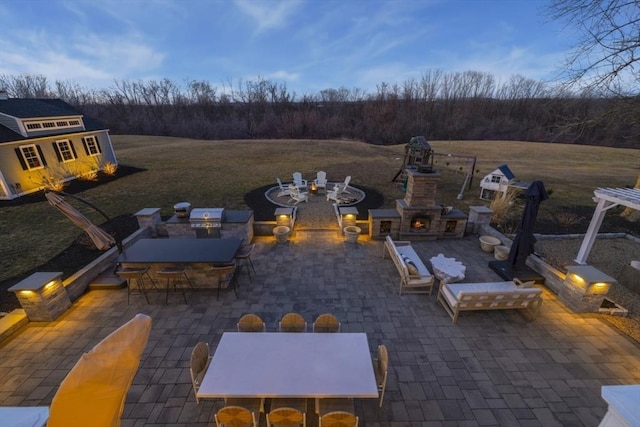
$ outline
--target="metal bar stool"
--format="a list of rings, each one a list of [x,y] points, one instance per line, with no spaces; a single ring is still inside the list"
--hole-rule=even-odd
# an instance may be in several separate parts
[[[256,247],[256,243],[252,244],[246,245],[241,246],[238,252],[235,257],[238,260],[242,260],[242,265],[246,267],[250,282],[252,282],[251,270],[249,270],[249,266],[255,275],[255,269],[251,260],[251,256],[254,251]],[[248,260],[248,266],[246,265]]]
[[[227,289],[232,288],[237,299],[238,299],[237,286],[238,286],[237,271],[237,264],[234,262],[230,264],[222,266],[217,266],[213,267],[209,270],[209,274],[216,276],[218,281],[216,296],[216,300],[219,300],[220,289],[226,284]]]
[[[146,292],[144,275],[148,278],[153,288],[157,289],[155,283],[148,273],[149,268],[145,267],[136,268],[130,267],[132,268],[121,268],[115,272],[116,274],[127,280],[128,297],[127,299],[129,305],[130,301],[130,295],[133,293],[141,293],[145,298],[148,305],[150,303]]]
[[[165,304],[168,304],[169,291],[173,282],[173,291],[177,293],[177,283],[183,279],[185,279],[187,285],[190,289],[194,288],[192,283],[190,279],[186,273],[186,267],[177,265],[163,268],[155,273],[160,277],[163,277],[167,279]],[[185,289],[184,285],[181,288],[183,297],[186,305],[187,303]]]

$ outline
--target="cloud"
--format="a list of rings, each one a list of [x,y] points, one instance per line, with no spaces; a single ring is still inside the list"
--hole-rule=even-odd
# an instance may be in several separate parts
[[[248,15],[257,22],[257,31],[259,32],[284,26],[287,22],[288,18],[297,10],[302,3],[300,0],[261,1],[247,0],[235,0],[234,2],[239,9],[244,13]]]
[[[0,71],[5,74],[42,74],[52,81],[60,80],[62,81],[73,80],[92,85],[104,84],[119,78],[156,69],[162,65],[165,55],[161,52],[155,51],[152,47],[133,37],[122,36],[110,37],[100,37],[94,34],[85,35],[82,39],[67,40],[44,32],[22,31],[13,33],[11,37],[3,37],[0,43],[0,61],[3,65]]]
[[[300,74],[299,73],[295,73],[289,72],[282,70],[278,70],[278,71],[271,73],[264,77],[267,79],[271,79],[289,81],[295,81],[299,80],[300,76]]]

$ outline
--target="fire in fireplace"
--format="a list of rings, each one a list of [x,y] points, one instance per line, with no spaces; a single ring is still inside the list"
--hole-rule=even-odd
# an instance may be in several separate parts
[[[410,224],[410,232],[424,232],[428,231],[432,219],[428,216],[422,215],[412,217]]]

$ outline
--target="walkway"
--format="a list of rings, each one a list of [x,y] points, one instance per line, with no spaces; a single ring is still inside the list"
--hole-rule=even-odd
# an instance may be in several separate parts
[[[222,333],[235,330],[238,318],[250,311],[264,317],[269,331],[275,331],[278,319],[288,311],[300,311],[310,324],[319,313],[332,312],[341,320],[344,332],[367,332],[372,356],[378,343],[388,345],[390,361],[389,381],[383,409],[373,400],[356,400],[356,410],[364,426],[464,426],[487,425],[522,426],[597,425],[607,410],[600,396],[601,385],[640,383],[640,346],[631,342],[593,315],[573,315],[547,290],[539,318],[530,323],[517,311],[464,312],[455,326],[433,295],[397,295],[399,277],[391,260],[381,258],[382,242],[365,240],[356,246],[347,244],[334,232],[296,232],[293,242],[277,246],[271,238],[260,238],[253,259],[257,272],[252,285],[243,274],[237,301],[232,292],[225,292],[217,302],[214,292],[188,296],[189,304],[184,304],[180,295],[173,296],[165,307],[163,295],[153,295],[151,306],[138,296],[128,307],[126,290],[92,291],[81,297],[63,317],[52,323],[32,323],[0,349],[0,405],[48,405],[62,379],[85,351],[140,311],[151,316],[154,323],[151,336],[127,399],[122,426],[214,426],[213,413],[221,401],[206,401],[197,406],[192,392],[188,368],[191,349],[199,341],[207,341],[214,352]],[[440,252],[461,259],[467,266],[467,281],[491,281],[500,280],[486,264],[493,258],[480,250],[476,236],[463,239],[413,243],[424,261]],[[309,427],[317,426],[317,418],[309,413]]]

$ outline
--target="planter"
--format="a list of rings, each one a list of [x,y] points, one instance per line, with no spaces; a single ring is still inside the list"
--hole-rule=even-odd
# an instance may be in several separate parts
[[[494,257],[495,259],[500,261],[507,260],[509,255],[510,249],[509,247],[503,245],[499,245],[494,247]]]
[[[495,247],[500,245],[503,243],[497,238],[492,236],[488,236],[484,235],[486,236],[480,236],[479,240],[482,250],[486,252],[491,253],[493,252]]]
[[[346,226],[348,227],[344,227],[344,233],[346,238],[346,242],[349,243],[357,243],[358,237],[362,231],[360,227],[354,226]]]
[[[285,226],[278,226],[273,229],[273,233],[276,239],[277,243],[287,243],[290,231],[291,231],[289,227]]]

